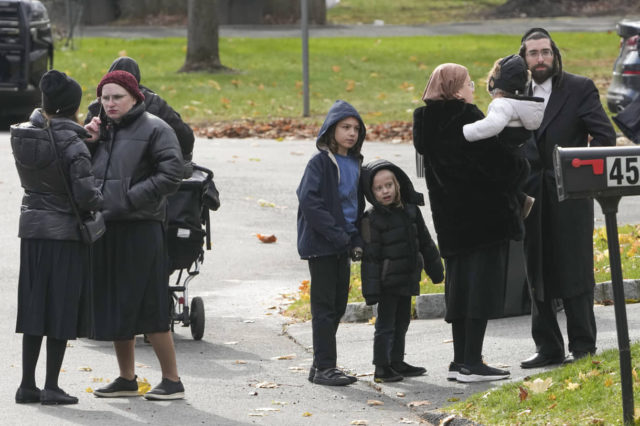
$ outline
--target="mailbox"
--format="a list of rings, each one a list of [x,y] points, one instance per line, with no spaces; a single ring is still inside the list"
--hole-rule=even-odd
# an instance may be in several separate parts
[[[616,146],[612,147],[570,148],[555,147],[553,159],[559,201],[569,199],[584,198],[617,197],[635,195],[640,195],[640,146],[627,146],[621,147]]]

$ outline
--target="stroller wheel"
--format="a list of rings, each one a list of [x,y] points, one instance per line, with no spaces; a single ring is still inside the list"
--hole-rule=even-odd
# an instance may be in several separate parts
[[[191,334],[194,340],[201,340],[203,336],[204,332],[205,324],[205,314],[203,301],[201,297],[194,297],[191,302],[190,321]]]

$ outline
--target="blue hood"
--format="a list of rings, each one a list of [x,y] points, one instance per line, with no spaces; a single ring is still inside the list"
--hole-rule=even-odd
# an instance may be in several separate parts
[[[337,100],[331,107],[319,132],[316,142],[317,149],[325,149],[329,148],[321,140],[322,137],[332,125],[348,117],[354,117],[360,122],[360,130],[357,143],[350,151],[350,153],[360,154],[359,153],[366,135],[366,129],[364,123],[356,109],[346,101],[341,100]]]

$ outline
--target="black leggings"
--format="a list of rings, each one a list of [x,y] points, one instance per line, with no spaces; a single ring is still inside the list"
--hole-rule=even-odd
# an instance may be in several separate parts
[[[476,365],[482,362],[482,350],[484,337],[488,320],[486,319],[476,319],[469,318],[452,321],[452,328],[454,351],[454,362],[460,364],[464,364],[469,366]]]
[[[24,334],[22,346],[22,381],[20,387],[32,389],[36,388],[35,371],[41,347],[43,336],[37,336]],[[58,383],[58,379],[62,363],[66,349],[67,340],[58,340],[47,336],[47,357],[46,374],[45,389],[54,390],[59,390]]]

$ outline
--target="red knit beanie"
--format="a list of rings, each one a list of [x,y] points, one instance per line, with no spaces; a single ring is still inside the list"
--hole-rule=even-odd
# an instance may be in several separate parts
[[[97,96],[101,97],[102,93],[102,89],[105,84],[114,83],[124,88],[139,102],[145,100],[144,94],[140,90],[136,78],[128,72],[120,70],[112,71],[104,75],[97,87]]]

